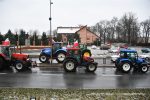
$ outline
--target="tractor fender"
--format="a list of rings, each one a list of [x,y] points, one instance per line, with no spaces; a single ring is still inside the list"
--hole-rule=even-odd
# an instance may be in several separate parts
[[[74,60],[78,65],[78,62],[76,58],[72,57],[66,57],[64,61],[65,63],[65,60],[71,59]]]
[[[62,52],[68,53],[67,52],[67,50],[65,49],[59,49],[54,53],[56,54],[61,51]]]
[[[131,64],[132,64],[131,60],[127,59],[122,59],[119,61],[119,65],[120,65],[125,62],[127,62]]]
[[[51,55],[51,53],[52,49],[50,48],[45,48],[41,51],[40,56],[42,54],[47,56],[50,57]]]

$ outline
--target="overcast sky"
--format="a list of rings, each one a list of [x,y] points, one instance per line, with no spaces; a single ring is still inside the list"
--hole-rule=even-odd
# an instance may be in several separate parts
[[[60,26],[71,26],[86,25],[90,26],[94,25],[101,20],[109,20],[113,18],[114,16],[120,18],[122,17],[124,13],[131,12],[135,13],[138,18],[139,22],[149,18],[150,16],[150,0],[52,0],[53,3],[52,8],[52,29],[55,29]],[[48,31],[49,29],[49,19],[48,21],[50,9],[49,8],[49,0],[0,0],[0,32],[3,34],[7,32],[9,28],[10,29],[14,32],[20,29],[23,29],[27,32],[31,30],[39,30],[39,32]]]

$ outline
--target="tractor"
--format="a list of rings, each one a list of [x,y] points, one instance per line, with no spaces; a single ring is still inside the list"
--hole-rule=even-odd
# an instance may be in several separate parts
[[[120,57],[118,58],[117,59],[115,63],[115,65],[117,69],[118,70],[122,71],[126,73],[130,72],[130,71],[132,68],[136,71],[141,71],[139,72],[146,73],[148,71],[150,63],[145,60],[145,59],[138,57],[138,54],[136,50],[125,49],[121,49],[123,50],[120,50]]]
[[[66,56],[67,51],[65,47],[64,49],[62,46],[62,43],[61,42],[57,42],[53,44],[52,48],[46,48],[42,49],[42,50],[39,57],[40,62],[44,63],[48,62],[51,57],[51,53],[52,54],[52,58],[53,58],[54,60],[55,58],[58,63],[62,63],[64,60]]]
[[[82,48],[80,44],[80,47],[77,47],[67,48],[67,54],[65,59],[63,63],[64,70],[67,72],[75,72],[77,67],[79,66],[83,66],[86,67],[86,71],[89,72],[95,72],[95,71],[97,68],[97,63],[93,61],[95,60],[92,58],[91,57],[91,51],[85,48]]]
[[[0,48],[0,70],[7,68],[11,67],[9,66],[14,66],[17,71],[22,71],[29,68],[33,66],[36,66],[36,62],[34,62],[29,59],[29,55],[27,54],[20,53],[16,53],[16,51],[15,46],[5,46],[1,45]]]

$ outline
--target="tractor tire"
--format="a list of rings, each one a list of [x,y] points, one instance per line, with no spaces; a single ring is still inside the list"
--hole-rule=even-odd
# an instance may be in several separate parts
[[[49,57],[48,57],[44,54],[40,54],[39,58],[40,62],[45,63],[49,61]]]
[[[82,52],[82,56],[87,56],[91,57],[92,54],[91,54],[90,50],[85,50]]]
[[[75,60],[71,59],[66,59],[63,64],[64,70],[67,72],[75,72],[76,70],[77,64]]]
[[[1,71],[4,67],[4,61],[1,57],[0,59],[0,69]]]
[[[57,53],[56,56],[56,61],[59,63],[63,63],[64,59],[65,61],[66,53],[61,51]]]
[[[129,73],[131,69],[131,64],[128,62],[122,62],[121,66],[120,66],[122,71],[126,73]]]
[[[86,67],[86,71],[89,72],[95,72],[96,68],[97,70],[97,65],[96,65],[92,63],[88,64],[88,66]]]
[[[21,70],[22,72],[25,68],[24,69],[24,64],[21,62],[16,62],[15,65],[15,69],[20,72]]]
[[[146,73],[149,69],[149,67],[145,65],[143,65],[140,67],[140,71],[143,73]]]

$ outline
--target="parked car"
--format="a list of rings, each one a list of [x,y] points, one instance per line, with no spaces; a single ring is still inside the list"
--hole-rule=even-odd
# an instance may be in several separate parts
[[[134,68],[134,70],[139,71],[143,73],[146,73],[148,71],[150,64],[150,63],[145,60],[145,59],[138,57],[137,51],[133,50],[125,49],[124,50],[120,50],[120,57],[116,60],[115,65],[117,69],[118,70],[122,71],[126,73],[130,72],[131,69]]]
[[[92,45],[91,49],[96,49],[98,48],[94,45]]]
[[[148,61],[150,62],[150,53],[144,53],[138,56],[142,58],[143,58]]]
[[[42,50],[39,57],[40,62],[44,63],[49,61],[50,57],[51,57],[51,53],[52,53],[52,57],[54,60],[55,58],[58,63],[62,63],[64,60],[66,56],[67,50],[66,48],[62,47],[62,42],[57,42],[53,44],[53,48],[46,48],[42,49]]]
[[[110,49],[110,45],[108,44],[101,44],[100,49],[102,50],[106,50]]]
[[[150,48],[143,48],[141,49],[142,53],[150,53]]]
[[[111,46],[110,50],[109,48],[108,51],[110,53],[118,53],[120,48],[117,46]]]

